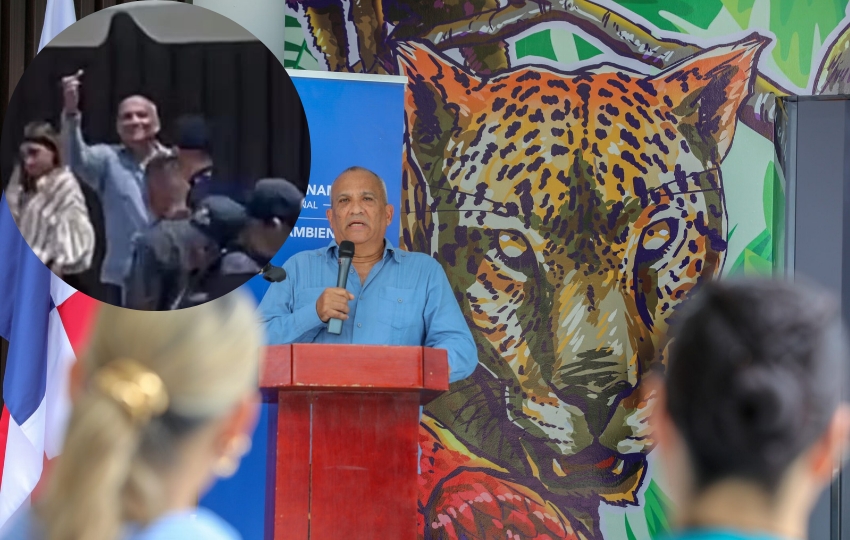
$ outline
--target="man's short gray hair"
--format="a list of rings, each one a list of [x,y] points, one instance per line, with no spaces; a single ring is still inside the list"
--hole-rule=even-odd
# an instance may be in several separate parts
[[[381,187],[381,193],[383,196],[383,200],[384,204],[389,204],[388,198],[388,194],[386,184],[382,178],[377,174],[373,171],[363,167],[359,166],[351,166],[343,171],[338,175],[337,179],[346,174],[347,173],[355,172],[359,172],[366,173],[371,175],[378,180]]]

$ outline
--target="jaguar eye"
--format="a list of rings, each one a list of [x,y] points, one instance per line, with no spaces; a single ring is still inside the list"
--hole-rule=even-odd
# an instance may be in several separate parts
[[[647,256],[660,256],[670,245],[676,237],[678,230],[678,222],[673,219],[664,219],[654,223],[643,230],[640,246]]]
[[[524,236],[515,231],[506,230],[494,231],[495,239],[496,256],[509,267],[518,270],[526,266],[535,259],[530,246]]]

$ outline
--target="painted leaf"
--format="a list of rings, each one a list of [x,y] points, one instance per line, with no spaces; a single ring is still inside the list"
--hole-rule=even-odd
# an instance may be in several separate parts
[[[844,17],[847,0],[771,0],[770,5],[770,29],[776,37],[776,44],[772,52],[773,58],[791,82],[803,88],[808,85],[813,57],[817,55],[826,36],[833,31]]]
[[[557,62],[557,57],[552,44],[550,30],[545,30],[530,35],[515,42],[515,51],[517,59],[529,56],[536,56],[552,60]]]
[[[764,258],[749,250],[744,250],[744,274],[750,276],[769,276],[773,274],[773,267],[772,260]]]
[[[656,482],[652,479],[645,495],[645,500],[644,513],[650,538],[655,539],[668,533],[670,529],[668,516],[673,504]]]
[[[750,18],[755,1],[756,0],[722,0],[723,5],[739,25],[743,28],[747,28],[749,25]]]
[[[662,10],[673,14],[701,28],[707,28],[717,15],[724,4],[719,0],[702,0],[698,2],[691,0],[618,0],[616,3],[628,10],[643,17],[660,29],[674,31],[679,31],[671,22],[658,13]]]
[[[626,532],[627,540],[637,540],[635,535],[629,523],[628,517],[624,515],[625,524],[625,528]]]
[[[585,60],[596,56],[603,53],[596,46],[590,43],[575,33],[573,36],[577,53],[579,60]]]
[[[772,236],[769,230],[765,229],[747,245],[733,265],[729,272],[730,275],[769,275],[772,273],[773,251],[773,245]]]

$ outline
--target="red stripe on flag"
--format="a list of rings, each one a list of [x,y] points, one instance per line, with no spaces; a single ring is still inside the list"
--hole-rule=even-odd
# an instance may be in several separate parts
[[[81,355],[88,341],[89,336],[99,305],[98,301],[80,292],[75,292],[65,301],[57,309],[67,336],[77,358]]]
[[[9,410],[4,406],[0,415],[0,488],[2,488],[2,479],[5,462],[6,449],[10,418]]]

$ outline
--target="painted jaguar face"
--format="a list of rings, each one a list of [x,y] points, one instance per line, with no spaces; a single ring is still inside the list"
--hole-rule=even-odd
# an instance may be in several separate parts
[[[477,78],[422,44],[404,44],[399,47],[400,72],[408,77],[402,220],[404,244],[410,249],[429,252],[442,262],[477,341],[481,366],[474,376],[486,389],[486,400],[468,392],[444,397],[443,405],[453,410],[456,425],[479,423],[479,439],[464,441],[496,461],[538,478],[555,494],[574,495],[591,491],[613,502],[632,497],[645,469],[645,454],[651,444],[646,419],[648,407],[637,398],[641,374],[655,361],[671,314],[693,286],[720,271],[726,244],[726,224],[720,167],[734,136],[738,108],[751,92],[755,63],[764,41],[751,39],[736,44],[709,49],[652,77],[607,66],[573,75],[529,66],[490,78]],[[491,409],[475,419],[477,406]]]

